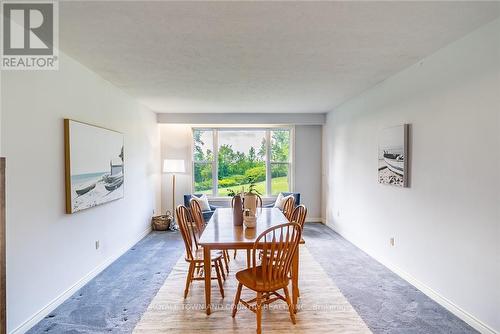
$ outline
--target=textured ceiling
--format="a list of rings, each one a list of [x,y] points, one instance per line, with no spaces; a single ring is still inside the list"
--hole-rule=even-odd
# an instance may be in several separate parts
[[[61,49],[155,111],[200,113],[211,112],[325,112],[437,50],[498,16],[500,12],[500,2],[230,2],[109,2],[71,1],[60,3],[60,45]]]

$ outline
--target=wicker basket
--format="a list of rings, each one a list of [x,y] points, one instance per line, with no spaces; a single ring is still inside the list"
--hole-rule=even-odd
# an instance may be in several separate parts
[[[155,231],[165,231],[169,229],[172,221],[172,216],[170,215],[163,215],[159,216],[156,216],[152,217],[152,229]]]

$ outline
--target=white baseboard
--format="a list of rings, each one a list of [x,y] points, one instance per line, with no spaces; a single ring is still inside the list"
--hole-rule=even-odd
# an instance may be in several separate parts
[[[48,315],[71,296],[105,269],[112,263],[126,252],[147,235],[151,232],[151,227],[146,228],[140,235],[133,239],[131,243],[121,249],[92,270],[64,292],[58,296],[37,312],[30,318],[9,333],[10,334],[22,334],[26,332],[44,318]]]
[[[322,224],[324,223],[324,219],[322,218],[306,218],[305,222],[308,223],[322,223]]]
[[[500,334],[498,332],[477,318],[431,288],[417,279],[413,276],[392,263],[373,254],[344,236],[331,224],[325,221],[325,225],[326,225],[350,242],[354,244],[359,248],[393,272],[400,277],[415,287],[426,295],[475,329],[481,333],[486,334]]]

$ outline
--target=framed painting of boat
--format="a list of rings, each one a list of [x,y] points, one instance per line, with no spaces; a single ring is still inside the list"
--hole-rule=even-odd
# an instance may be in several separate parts
[[[379,140],[378,157],[378,177],[379,183],[392,185],[400,187],[408,187],[408,178],[409,170],[408,166],[409,138],[409,127],[408,123],[403,125],[386,128],[381,131]]]
[[[122,198],[124,194],[124,137],[122,133],[69,119],[64,119],[65,156],[65,177],[66,199],[66,212],[70,214]]]

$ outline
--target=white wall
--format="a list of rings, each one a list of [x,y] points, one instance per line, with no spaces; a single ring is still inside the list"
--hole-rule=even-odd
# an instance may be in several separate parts
[[[295,128],[295,191],[301,192],[301,198],[308,208],[308,217],[316,221],[321,221],[321,159],[322,125],[297,125]],[[161,159],[185,159],[188,173],[176,176],[176,205],[182,204],[183,200],[183,195],[191,193],[191,165],[192,161],[191,148],[192,135],[191,131],[192,125],[184,124],[160,124],[161,142]],[[162,180],[162,210],[171,210],[172,206],[172,180],[170,175],[163,175]]]
[[[324,131],[326,184],[325,194],[329,200],[325,203],[327,222],[345,237],[376,258],[401,274],[482,331],[500,330],[500,202],[500,109],[500,20],[496,20],[353,99],[328,115]],[[412,123],[411,186],[408,190],[377,184],[377,136],[382,128],[403,123]],[[389,239],[394,235],[396,247],[389,247]]]
[[[294,149],[295,153],[295,190],[301,193],[301,198],[302,204],[305,204],[308,210],[307,217],[307,221],[322,222],[321,200],[322,178],[321,174],[322,158],[322,126],[316,125],[302,125],[295,127],[295,145]]]
[[[149,229],[151,216],[159,198],[159,137],[155,114],[135,102],[119,90],[61,52],[59,71],[28,71],[6,72],[2,73],[2,150],[7,158],[7,284],[8,331],[13,331],[24,323],[19,332],[23,331],[64,298],[51,302],[81,280],[85,281],[116,257],[120,255]],[[65,214],[63,127],[63,118],[70,118],[117,130],[125,134],[125,198],[120,200],[71,215]],[[95,240],[100,240],[100,250],[95,249]]]
[[[161,156],[161,162],[165,159],[180,159],[185,160],[186,168],[186,174],[176,174],[176,192],[175,197],[176,201],[175,206],[183,204],[183,194],[191,194],[191,184],[192,162],[191,148],[192,134],[191,126],[183,124],[160,124]],[[161,188],[162,200],[161,202],[162,212],[168,210],[172,211],[172,176],[168,174],[162,174]]]

